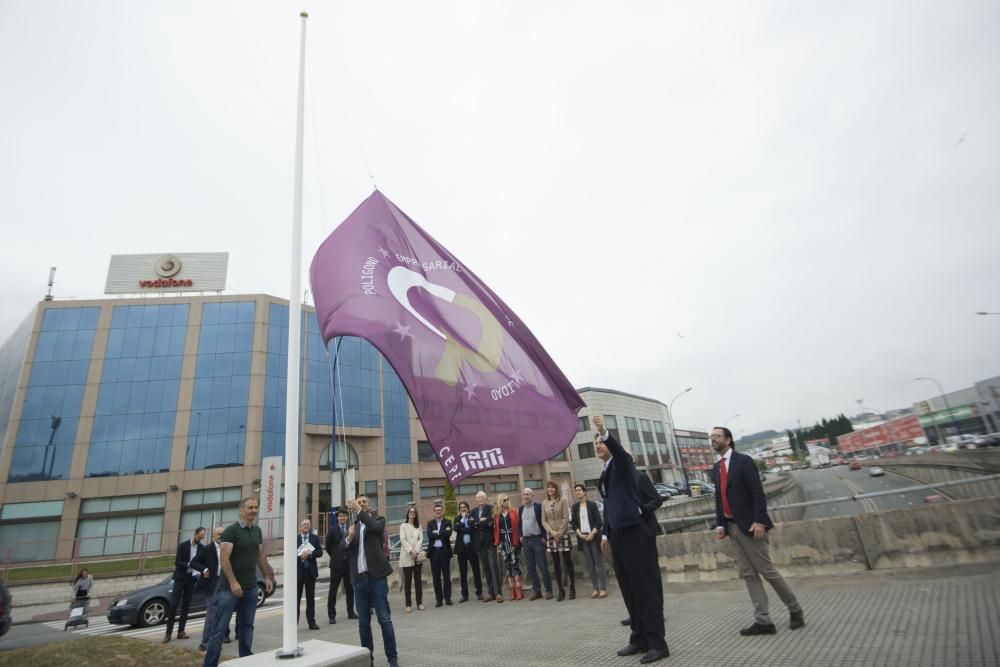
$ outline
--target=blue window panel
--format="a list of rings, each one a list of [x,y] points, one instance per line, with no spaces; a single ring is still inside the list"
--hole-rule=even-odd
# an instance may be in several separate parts
[[[170,343],[172,327],[164,327],[151,330],[153,339],[151,355],[161,357],[170,354]]]
[[[142,422],[145,415],[139,414],[128,414],[125,418],[125,440],[135,440],[140,438],[142,434]]]
[[[80,309],[74,308],[68,308],[63,311],[61,320],[58,327],[59,331],[75,331],[79,328],[80,313]]]
[[[136,356],[140,358],[148,358],[154,354],[155,334],[153,328],[143,328],[139,330],[138,339],[138,346]]]
[[[228,378],[233,375],[233,367],[234,355],[230,353],[215,354],[215,361],[212,375],[216,378],[223,377]]]
[[[124,337],[124,330],[112,328],[109,332],[106,353],[106,358],[113,359],[121,357]],[[118,313],[122,308],[115,308],[115,313]]]
[[[252,322],[254,321],[255,307],[255,302],[240,302],[238,304],[237,323],[243,323]]]
[[[234,350],[237,352],[249,352],[252,350],[253,332],[253,323],[240,323],[235,325],[235,345]]]
[[[161,381],[165,379],[167,375],[167,371],[168,357],[159,356],[150,359],[149,374],[149,380],[154,381]]]
[[[168,354],[173,355],[183,355],[187,331],[186,327],[182,326],[175,326],[171,327],[169,348],[168,349]]]
[[[218,336],[215,353],[229,353],[235,351],[236,339],[236,326],[234,322],[233,324],[221,324],[218,328]]]
[[[212,379],[212,391],[211,408],[219,408],[228,407],[229,403],[229,391],[231,383],[231,378],[227,376],[225,377],[216,377]]]
[[[196,361],[196,378],[205,378],[212,377],[214,373],[215,354],[198,354]]]
[[[199,356],[204,354],[215,353],[218,341],[218,325],[207,325],[203,324],[199,336],[199,345],[198,352]]]
[[[87,360],[77,360],[70,362],[69,375],[67,380],[68,384],[75,385],[85,385],[89,368],[89,359]]]
[[[163,381],[154,381],[148,383],[144,403],[141,409],[147,413],[159,413],[160,411],[163,399]]]
[[[238,304],[233,302],[228,302],[220,304],[220,318],[219,320],[220,324],[235,324],[237,319]]]
[[[136,382],[142,382],[144,383],[150,380],[151,357],[140,357],[135,360],[133,375],[131,379]]]
[[[233,372],[233,376],[241,376],[245,375],[249,376],[251,364],[251,357],[250,353],[235,353],[233,357],[234,361]]]
[[[51,362],[36,362],[33,366],[29,377],[28,386],[32,387],[47,386],[49,377],[50,376]]]
[[[140,468],[139,453],[139,441],[126,441],[122,444],[121,451],[120,468],[123,470],[129,470],[138,472]]]
[[[219,321],[220,310],[221,304],[216,302],[203,304],[202,319],[202,326],[209,325],[217,325]]]
[[[137,355],[139,344],[139,328],[128,328],[124,330],[121,350],[120,355],[123,358],[133,358]]]
[[[229,405],[232,407],[245,407],[248,405],[249,385],[249,376],[233,376],[230,391]]]

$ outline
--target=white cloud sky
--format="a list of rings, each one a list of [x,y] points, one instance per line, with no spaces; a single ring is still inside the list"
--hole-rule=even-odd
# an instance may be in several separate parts
[[[0,268],[0,338],[5,338],[44,293],[48,267],[57,266],[57,297],[100,297],[111,253],[229,251],[231,290],[287,295],[300,8],[309,11],[304,237],[306,264],[321,240],[371,191],[370,168],[381,190],[496,290],[522,317],[577,386],[609,386],[666,401],[689,385],[695,389],[674,406],[679,426],[703,429],[740,412],[730,427],[748,433],[856,411],[856,398],[879,410],[906,405],[933,393],[914,376],[932,375],[952,391],[1000,372],[1000,317],[975,317],[975,310],[1000,311],[1000,130],[1000,6],[993,2],[817,3],[508,2],[216,3],[49,2],[0,0],[0,216],[6,253]]]

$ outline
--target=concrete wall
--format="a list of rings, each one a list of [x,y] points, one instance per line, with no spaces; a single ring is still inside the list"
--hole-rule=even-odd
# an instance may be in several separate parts
[[[819,576],[874,569],[929,566],[976,562],[1000,562],[1000,511],[997,498],[993,497],[868,514],[777,524],[769,533],[772,559],[784,573],[794,576]],[[669,535],[659,541],[660,564],[668,582],[710,581],[737,578],[736,567],[727,540],[717,540],[712,531]]]
[[[657,511],[657,516],[667,532],[708,530],[714,527],[714,519],[695,519],[683,522],[683,518],[716,513],[714,494],[689,498],[685,496],[676,497],[664,503]],[[800,486],[789,474],[770,475],[764,485],[770,516],[774,522],[798,521],[802,518],[805,509],[782,510],[772,511],[772,508],[780,505],[801,502],[804,496]]]

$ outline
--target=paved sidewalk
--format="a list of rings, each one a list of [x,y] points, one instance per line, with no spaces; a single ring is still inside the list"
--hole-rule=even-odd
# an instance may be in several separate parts
[[[737,630],[753,621],[751,605],[741,580],[709,584],[666,584],[667,638],[672,655],[659,665],[702,667],[718,665],[777,666],[964,666],[1000,664],[1000,580],[997,566],[969,566],[944,569],[924,569],[790,580],[805,610],[806,628],[789,632],[787,614],[771,590],[772,612],[778,626],[778,635],[743,638]],[[400,663],[406,667],[484,666],[638,666],[638,657],[620,658],[614,652],[627,642],[627,630],[618,624],[626,611],[615,588],[605,600],[591,600],[586,584],[577,600],[485,604],[473,601],[435,610],[430,586],[425,592],[426,611],[404,614],[401,594],[391,595],[394,624],[400,649]],[[317,600],[321,631],[309,631],[300,623],[299,642],[313,638],[358,645],[357,624],[343,616],[333,627],[325,623],[325,600]],[[281,647],[281,614],[273,609],[257,619],[254,646],[257,653]],[[379,631],[376,627],[376,665],[386,665]],[[143,636],[153,642],[162,638],[162,629]],[[226,654],[235,653],[235,644],[224,645]]]

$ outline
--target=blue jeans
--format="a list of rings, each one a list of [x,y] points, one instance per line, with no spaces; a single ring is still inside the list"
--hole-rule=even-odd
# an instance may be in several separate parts
[[[526,576],[530,576],[533,591],[540,593],[541,589],[536,567],[542,571],[545,592],[552,593],[552,585],[547,565],[545,540],[540,535],[522,538],[522,551],[526,569]]]
[[[257,598],[256,588],[249,590],[245,590],[242,597],[238,598],[229,591],[218,591],[215,595],[214,625],[209,636],[206,655],[202,667],[217,667],[219,660],[223,635],[230,622],[233,612],[237,612],[238,621],[236,631],[240,658],[251,654]]]
[[[370,611],[373,607],[381,628],[386,657],[391,661],[397,659],[397,648],[393,625],[391,619],[388,598],[388,586],[386,577],[373,579],[359,575],[354,585],[355,605],[359,623],[359,631],[361,644],[373,655],[374,647]]]

